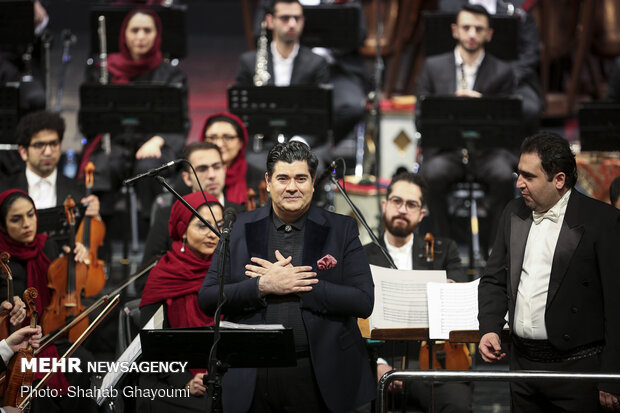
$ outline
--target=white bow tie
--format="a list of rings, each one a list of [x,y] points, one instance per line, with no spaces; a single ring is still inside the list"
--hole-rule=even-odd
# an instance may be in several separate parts
[[[533,211],[532,215],[534,223],[538,225],[544,219],[548,219],[555,223],[557,223],[559,218],[559,213],[555,209],[551,209],[543,213],[541,213]]]

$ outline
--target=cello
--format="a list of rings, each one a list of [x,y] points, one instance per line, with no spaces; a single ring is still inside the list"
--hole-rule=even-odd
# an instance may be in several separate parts
[[[85,297],[91,297],[101,292],[105,284],[106,276],[103,261],[98,259],[97,252],[104,239],[105,233],[105,226],[100,217],[84,217],[78,229],[76,236],[76,242],[80,242],[85,246],[88,251],[87,277],[84,292]],[[92,162],[88,162],[85,168],[85,178],[86,196],[91,195],[94,182],[94,173],[95,167]]]
[[[66,219],[69,227],[70,252],[64,256],[57,258],[50,264],[48,272],[48,286],[53,292],[49,305],[44,310],[41,323],[44,332],[52,332],[85,310],[81,302],[82,294],[85,288],[87,277],[87,268],[85,263],[75,262],[74,256],[75,242],[75,201],[69,196],[65,201],[64,206]],[[69,341],[74,342],[88,326],[89,321],[86,317],[69,331]]]

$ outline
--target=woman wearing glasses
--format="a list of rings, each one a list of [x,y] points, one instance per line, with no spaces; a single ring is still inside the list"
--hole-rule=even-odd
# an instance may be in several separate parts
[[[180,201],[176,201],[172,208],[169,223],[169,234],[173,241],[172,249],[164,255],[150,273],[142,296],[140,322],[143,327],[160,306],[164,305],[164,328],[175,328],[207,326],[213,324],[213,318],[205,315],[198,307],[197,295],[211,262],[214,251],[219,241],[218,236],[194,216]],[[138,411],[145,412],[206,411],[205,388],[201,382],[206,369],[196,370],[192,369],[183,373],[167,374],[143,374],[140,378],[141,388],[184,389],[193,397],[170,397],[151,400],[143,398],[138,399]],[[221,224],[223,214],[222,207],[213,196],[207,193],[195,192],[182,197],[210,223],[214,226]]]

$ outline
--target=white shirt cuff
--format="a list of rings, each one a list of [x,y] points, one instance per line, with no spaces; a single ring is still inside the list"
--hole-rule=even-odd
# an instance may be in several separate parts
[[[6,366],[9,362],[11,358],[14,354],[13,350],[11,349],[6,341],[6,339],[3,339],[0,343],[0,355]]]

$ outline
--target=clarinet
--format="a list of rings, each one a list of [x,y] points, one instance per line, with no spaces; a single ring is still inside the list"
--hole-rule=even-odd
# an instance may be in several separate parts
[[[260,87],[267,85],[271,77],[270,73],[268,71],[268,61],[269,57],[267,47],[268,47],[267,28],[266,20],[261,23],[261,34],[258,40],[257,45],[255,72],[253,79],[254,86]],[[252,147],[254,152],[261,152],[263,148],[263,143],[264,135],[260,134],[256,134],[253,138],[253,142]]]
[[[100,15],[98,18],[98,31],[100,51],[99,57],[100,69],[99,84],[106,85],[109,81],[109,74],[107,68],[107,50],[106,27],[106,20],[104,15]],[[107,133],[102,136],[101,144],[104,151],[108,156],[111,152],[111,145],[110,134]]]

